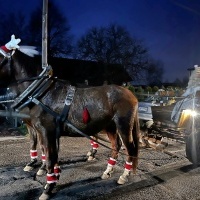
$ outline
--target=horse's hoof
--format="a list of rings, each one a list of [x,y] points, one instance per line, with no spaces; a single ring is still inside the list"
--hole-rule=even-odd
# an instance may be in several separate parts
[[[113,173],[114,170],[111,171],[107,173],[108,172],[104,172],[102,176],[101,175],[101,179],[106,179],[110,178],[112,173]]]
[[[42,194],[39,198],[39,200],[46,200],[50,199],[50,195],[46,194],[47,193],[42,193]]]
[[[30,166],[25,166],[23,170],[24,171],[29,172],[33,170],[34,168]]]
[[[161,140],[161,143],[156,145],[156,150],[161,150],[161,151],[165,149],[168,145],[168,143],[166,142],[162,142]]]
[[[88,157],[91,156],[92,152],[90,151],[89,151],[86,156]]]
[[[128,178],[127,177],[122,175],[122,177],[121,175],[117,182],[118,184],[122,185],[126,183],[127,181],[128,183]]]
[[[23,170],[29,172],[33,170],[34,168],[35,163],[37,163],[37,159],[31,159],[30,163],[27,164]]]
[[[39,169],[37,173],[38,176],[41,176],[46,174],[46,170],[44,169]]]
[[[163,150],[167,147],[166,146],[162,144],[157,144],[155,149],[158,150],[162,151]]]
[[[88,162],[89,161],[95,160],[95,157],[91,156],[89,156],[88,158]]]

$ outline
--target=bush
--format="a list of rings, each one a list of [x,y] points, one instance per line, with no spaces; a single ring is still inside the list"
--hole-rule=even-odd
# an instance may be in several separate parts
[[[154,93],[158,91],[160,89],[156,86],[154,86],[152,90],[153,90]]]
[[[133,86],[128,86],[128,89],[133,93],[135,93],[135,87]]]
[[[146,92],[152,93],[152,88],[149,86],[148,85],[145,89],[145,93]]]

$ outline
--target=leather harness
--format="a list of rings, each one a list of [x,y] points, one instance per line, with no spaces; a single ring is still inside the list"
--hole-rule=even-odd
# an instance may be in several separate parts
[[[76,89],[75,87],[70,85],[66,95],[65,104],[63,110],[61,114],[59,114],[53,111],[41,102],[39,99],[45,91],[47,91],[52,84],[57,78],[53,77],[52,76],[52,70],[51,66],[47,66],[41,73],[39,76],[20,80],[17,80],[16,83],[22,83],[22,82],[34,80],[34,81],[23,93],[18,96],[20,97],[15,98],[13,103],[11,106],[11,108],[18,112],[22,109],[28,106],[32,103],[39,106],[45,111],[50,114],[55,118],[56,124],[56,137],[58,146],[57,146],[59,149],[60,128],[62,123],[65,122],[67,126],[71,128],[81,135],[82,136],[97,143],[106,148],[110,150],[114,150],[113,149],[98,141],[94,139],[88,135],[84,133],[77,128],[68,121],[67,118],[70,107],[73,100]],[[8,59],[9,63],[13,54],[13,53],[7,56],[3,54],[4,58],[0,65],[7,59]],[[125,155],[128,155],[122,152],[118,152]]]

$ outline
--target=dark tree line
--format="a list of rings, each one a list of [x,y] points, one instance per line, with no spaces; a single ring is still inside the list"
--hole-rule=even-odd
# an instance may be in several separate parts
[[[48,17],[48,56],[53,57],[67,57],[98,62],[106,69],[111,65],[121,65],[129,74],[133,80],[144,80],[149,84],[153,82],[157,83],[162,81],[162,77],[164,72],[162,63],[149,58],[149,52],[142,41],[130,35],[130,34],[125,27],[115,24],[111,24],[105,27],[93,27],[90,29],[76,41],[73,41],[73,37],[70,33],[70,26],[68,21],[66,18],[56,5],[56,0],[49,0]],[[38,7],[30,14],[30,18],[28,20],[22,13],[24,12],[12,13],[1,15],[0,21],[0,25],[3,31],[0,34],[0,43],[2,44],[10,40],[10,36],[13,34],[22,39],[22,45],[31,45],[36,46],[41,50],[42,40],[42,0],[41,5]],[[112,74],[116,74],[114,68],[108,70]]]

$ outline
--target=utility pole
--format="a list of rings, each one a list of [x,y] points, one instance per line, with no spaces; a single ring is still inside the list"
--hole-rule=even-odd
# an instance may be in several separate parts
[[[48,45],[47,43],[48,39],[47,41],[48,33],[47,35],[48,31],[48,0],[43,0],[43,7],[42,22],[42,68],[44,68],[48,66],[47,57],[47,45]]]

